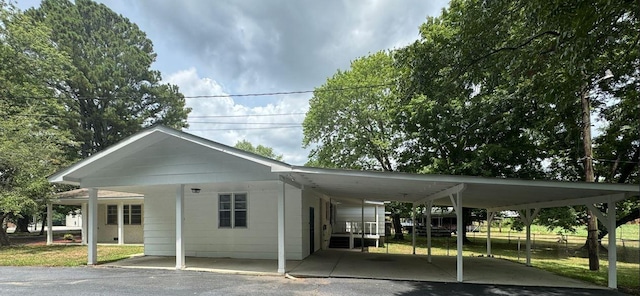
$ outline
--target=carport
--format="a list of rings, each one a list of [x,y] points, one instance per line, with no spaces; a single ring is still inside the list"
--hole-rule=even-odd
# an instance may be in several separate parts
[[[615,203],[638,193],[637,185],[528,180],[441,175],[427,175],[390,172],[381,172],[327,169],[293,166],[290,171],[280,173],[284,182],[300,188],[310,188],[333,198],[342,199],[351,199],[358,198],[376,201],[394,201],[412,203],[414,208],[422,203],[427,207],[426,212],[430,216],[432,206],[453,206],[457,220],[457,233],[463,233],[462,212],[463,207],[486,209],[490,221],[496,212],[507,210],[518,210],[526,228],[526,265],[531,265],[531,225],[541,208],[547,208],[577,205],[585,205],[592,211],[609,231],[609,245],[611,249],[608,253],[608,286],[613,289],[617,288],[615,229],[616,215]],[[462,249],[463,245],[462,236],[457,236],[456,279],[459,283],[464,281]],[[430,228],[427,227],[428,262],[432,262]],[[593,205],[607,202],[607,212],[603,213]],[[490,232],[487,241],[487,254],[491,255]],[[415,232],[413,232],[414,251],[415,255]]]

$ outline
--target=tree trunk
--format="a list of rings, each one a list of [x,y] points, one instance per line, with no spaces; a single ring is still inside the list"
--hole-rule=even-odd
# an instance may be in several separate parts
[[[463,216],[463,220],[462,218],[463,224],[463,228],[462,226],[463,232],[462,234],[463,244],[471,243],[467,236],[467,225],[470,225],[471,219],[472,209],[470,208],[464,208],[463,206],[463,212],[462,210]]]
[[[594,182],[594,174],[592,158],[591,120],[590,113],[590,100],[588,90],[588,84],[585,83],[582,89],[581,93],[583,141],[584,153],[585,153],[584,160],[585,182]],[[598,237],[597,218],[589,210],[587,211],[588,219],[587,227],[588,233],[587,241],[589,262],[589,268],[591,271],[595,271],[599,270],[598,245]]]
[[[16,221],[16,228],[15,233],[30,233],[29,229],[29,224],[30,220],[28,218],[24,217],[19,217]]]
[[[2,215],[1,217],[0,215],[0,246],[6,246],[10,245],[10,242],[8,236],[6,232],[5,221],[6,223],[6,215]]]
[[[45,231],[45,227],[47,219],[47,213],[46,211],[42,213],[41,218],[42,216],[41,227],[39,235],[44,235]]]
[[[393,217],[393,223],[395,231],[395,234],[394,239],[399,240],[403,240],[404,238],[402,230],[402,226],[400,220],[400,215],[399,213],[397,214],[393,214],[392,219]]]

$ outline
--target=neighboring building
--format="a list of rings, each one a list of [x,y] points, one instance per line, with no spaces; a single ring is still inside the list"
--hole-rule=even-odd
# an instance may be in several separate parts
[[[142,244],[144,240],[143,222],[144,220],[144,197],[139,194],[104,190],[98,191],[98,228],[97,243],[104,243],[135,244]],[[87,223],[83,218],[83,214],[88,212],[86,208],[88,203],[89,194],[87,189],[78,189],[69,191],[58,193],[52,203],[56,204],[73,205],[79,206],[82,208],[66,216],[66,226],[77,227],[82,229],[83,243],[86,243]],[[119,207],[122,207],[122,238],[119,240],[118,213]]]

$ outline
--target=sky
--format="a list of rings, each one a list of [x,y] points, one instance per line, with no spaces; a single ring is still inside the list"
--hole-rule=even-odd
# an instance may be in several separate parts
[[[185,97],[303,91],[310,91],[320,86],[338,70],[348,70],[351,61],[378,51],[399,48],[411,43],[419,37],[419,26],[430,16],[437,16],[449,1],[436,0],[306,1],[272,1],[254,0],[232,1],[186,0],[182,1],[164,0],[100,0],[106,5],[139,26],[153,43],[157,58],[152,67],[162,73],[164,83],[177,84]],[[301,166],[307,161],[310,148],[302,148],[302,124],[312,93],[265,96],[227,96],[212,98],[186,98],[186,104],[193,109],[188,119],[190,127],[184,131],[231,146],[242,140],[270,147],[288,163]],[[39,6],[40,0],[17,0],[20,9]]]

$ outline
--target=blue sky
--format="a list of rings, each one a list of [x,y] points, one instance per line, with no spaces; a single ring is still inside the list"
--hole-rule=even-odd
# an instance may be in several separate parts
[[[419,34],[418,27],[430,16],[437,16],[448,1],[395,0],[375,1],[266,1],[259,0],[225,1],[191,0],[180,1],[164,0],[105,0],[101,2],[139,26],[153,42],[157,58],[154,68],[162,72],[163,81],[178,85],[184,96],[239,94],[312,90],[321,85],[339,69],[346,70],[352,60],[376,51],[401,47],[416,40]],[[276,153],[283,154],[285,162],[301,165],[307,161],[308,149],[302,149],[302,122],[312,94],[299,94],[262,97],[230,97],[199,99],[187,99],[187,105],[194,109],[189,118],[190,126],[187,132],[229,145],[245,139],[253,143],[273,147]],[[23,0],[16,2],[21,9],[38,6],[40,1]]]

